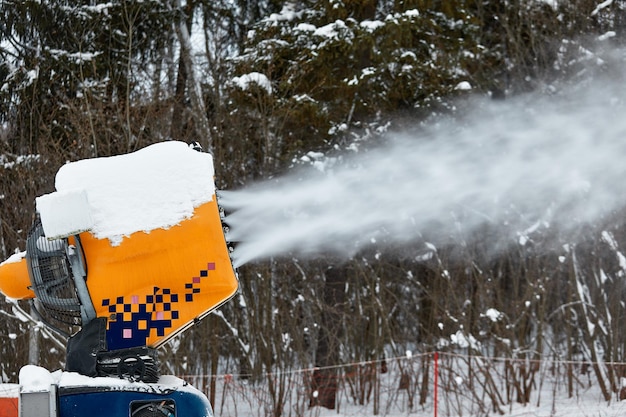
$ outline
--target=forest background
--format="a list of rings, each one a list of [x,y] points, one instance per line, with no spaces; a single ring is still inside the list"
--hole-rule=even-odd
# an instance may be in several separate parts
[[[356,142],[365,147],[381,143],[389,130],[414,129],[441,115],[456,117],[470,95],[503,100],[525,93],[556,94],[563,86],[583,83],[595,76],[623,73],[623,62],[614,55],[625,44],[626,6],[620,1],[445,0],[342,0],[281,2],[269,0],[169,1],[114,0],[110,2],[3,0],[0,4],[0,226],[0,257],[4,259],[23,248],[35,214],[34,197],[53,191],[55,172],[67,161],[126,153],[163,140],[197,141],[215,157],[217,188],[233,191],[328,155],[339,156]],[[598,383],[606,401],[619,396],[626,367],[614,365],[626,361],[626,333],[619,328],[624,319],[624,266],[619,248],[626,245],[623,212],[615,212],[565,235],[544,226],[532,231],[529,241],[503,241],[507,249],[494,256],[477,241],[466,242],[461,234],[434,249],[425,238],[400,247],[364,249],[347,260],[329,254],[312,259],[285,255],[240,266],[240,294],[226,305],[160,350],[163,372],[179,375],[232,374],[251,381],[262,381],[269,372],[320,367],[311,384],[324,384],[341,372],[333,365],[384,361],[411,352],[452,351],[522,360],[509,364],[507,395],[492,397],[494,404],[528,401],[539,369],[532,361],[549,357],[589,363],[589,369],[568,368],[570,391],[585,372]],[[52,369],[63,368],[65,341],[23,316],[29,305],[0,299],[0,368],[3,382],[15,382],[20,368],[30,362]],[[281,415],[286,390],[280,378],[268,381],[276,415]],[[311,397],[311,403],[333,408],[336,397],[324,394]],[[484,238],[504,239],[486,224]],[[208,391],[214,394],[215,379],[208,378]]]

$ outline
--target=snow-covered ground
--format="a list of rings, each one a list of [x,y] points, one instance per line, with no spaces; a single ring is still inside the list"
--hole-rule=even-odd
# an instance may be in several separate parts
[[[365,363],[359,363],[335,367],[338,386],[335,410],[309,406],[311,398],[321,394],[311,391],[310,384],[313,369],[294,369],[270,374],[262,381],[252,381],[228,374],[216,375],[215,416],[232,417],[262,417],[274,415],[275,401],[268,384],[273,383],[275,392],[283,391],[282,415],[289,416],[331,417],[349,417],[378,415],[391,417],[412,416],[442,416],[451,417],[477,416],[592,417],[614,417],[626,415],[626,401],[619,401],[617,393],[611,401],[605,401],[589,367],[573,362],[543,362],[525,382],[530,389],[529,401],[525,404],[518,403],[515,383],[523,383],[519,378],[528,362],[524,361],[514,362],[448,353],[439,354],[437,392],[435,393],[433,353],[426,353]],[[189,375],[183,377],[201,389],[207,389],[208,378]],[[435,411],[435,394],[438,402]]]
[[[394,375],[381,379],[381,384],[376,388],[380,394],[377,406],[371,398],[363,405],[355,405],[341,386],[338,395],[338,409],[330,410],[320,407],[309,407],[304,387],[295,383],[289,387],[294,396],[283,410],[283,415],[311,417],[348,417],[380,415],[390,417],[420,416],[447,417],[478,416],[545,417],[616,417],[626,415],[626,402],[615,401],[608,403],[602,399],[598,390],[592,387],[580,390],[571,399],[553,390],[555,384],[545,384],[544,388],[533,397],[530,403],[524,405],[513,402],[509,405],[500,407],[501,413],[479,401],[467,392],[464,396],[460,390],[446,390],[444,386],[439,386],[437,410],[435,410],[432,392],[430,392],[426,404],[409,407],[409,391],[397,389],[397,385],[388,385],[396,382]],[[227,375],[218,376],[215,415],[223,417],[251,417],[272,415],[270,396],[267,386],[236,380]],[[139,389],[148,384],[130,382],[113,378],[90,378],[73,373],[57,371],[51,372],[39,367],[29,365],[22,369],[19,376],[23,391],[45,391],[51,383],[66,386],[86,385],[91,386],[122,386],[128,388],[135,385]],[[19,389],[16,384],[0,385],[0,398],[15,397]],[[181,379],[164,376],[160,383],[173,385],[178,389],[186,389]]]

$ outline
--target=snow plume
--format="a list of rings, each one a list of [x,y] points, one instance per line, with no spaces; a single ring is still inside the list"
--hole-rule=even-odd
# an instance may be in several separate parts
[[[220,203],[230,214],[225,218],[230,228],[227,238],[238,243],[233,254],[237,267],[251,260],[292,253],[301,255],[327,253],[351,255],[366,246],[388,243],[401,244],[423,237],[425,233],[446,238],[463,231],[464,239],[485,239],[478,232],[478,227],[488,224],[524,245],[535,230],[548,228],[556,230],[594,221],[626,205],[626,123],[625,112],[626,88],[621,84],[597,84],[553,95],[529,95],[503,101],[473,99],[461,118],[437,121],[412,133],[397,134],[372,150],[355,152],[335,165],[303,172],[298,170],[278,180],[267,181],[241,190],[222,192]]]

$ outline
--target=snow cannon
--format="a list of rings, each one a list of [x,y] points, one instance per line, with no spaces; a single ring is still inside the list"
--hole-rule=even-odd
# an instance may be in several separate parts
[[[152,145],[129,154],[71,162],[59,168],[55,180],[56,191],[36,198],[38,218],[28,235],[26,253],[15,255],[0,265],[0,290],[10,298],[30,299],[46,324],[57,331],[80,326],[80,330],[71,336],[68,343],[67,369],[89,376],[104,376],[115,373],[141,379],[146,376],[146,361],[154,360],[154,350],[233,297],[238,289],[238,280],[231,260],[215,188],[212,155],[197,150],[182,142],[170,141]]]

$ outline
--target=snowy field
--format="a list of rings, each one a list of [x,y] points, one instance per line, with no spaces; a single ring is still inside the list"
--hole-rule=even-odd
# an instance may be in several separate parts
[[[442,353],[438,362],[437,401],[435,406],[434,373],[433,354],[423,354],[366,363],[354,364],[336,368],[337,384],[336,410],[309,406],[311,397],[310,380],[313,369],[301,370],[288,370],[267,375],[265,380],[255,382],[239,378],[235,375],[223,374],[216,377],[215,415],[225,417],[261,417],[277,415],[274,409],[279,408],[282,416],[332,417],[381,416],[395,417],[406,416],[463,417],[467,416],[600,417],[626,416],[626,401],[619,401],[617,393],[611,401],[605,401],[588,364],[572,362],[545,361],[533,366],[533,362],[525,361],[516,362]],[[206,380],[189,375],[182,377],[207,392]],[[516,400],[520,392],[528,393],[528,401],[525,405]]]

